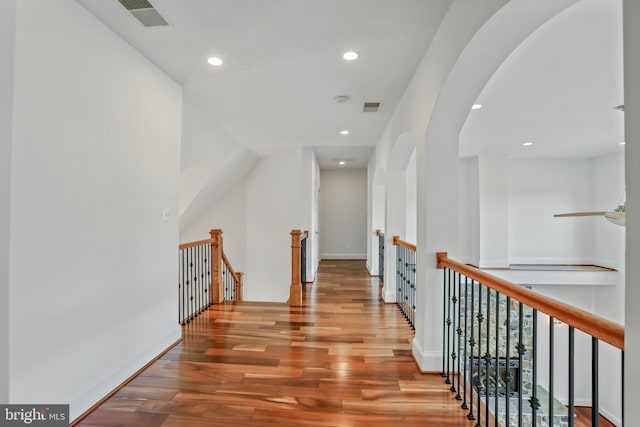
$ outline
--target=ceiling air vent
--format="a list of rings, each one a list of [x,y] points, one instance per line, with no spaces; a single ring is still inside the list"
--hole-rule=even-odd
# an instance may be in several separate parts
[[[169,25],[168,23],[158,12],[148,0],[118,0],[126,9],[146,27],[163,26]]]
[[[380,108],[381,104],[380,102],[365,102],[363,105],[363,112],[378,112]]]

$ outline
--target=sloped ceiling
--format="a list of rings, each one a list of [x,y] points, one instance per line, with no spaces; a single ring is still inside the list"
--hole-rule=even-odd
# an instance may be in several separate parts
[[[187,99],[226,131],[234,140],[260,155],[288,146],[374,146],[404,91],[449,5],[450,0],[181,0],[150,0],[154,6],[170,24],[164,27],[145,28],[115,0],[76,0],[182,85]],[[368,101],[383,102],[379,113],[362,113],[362,103]],[[361,57],[350,63],[341,58],[346,50],[355,50]],[[218,56],[225,61],[221,67],[213,67],[206,62],[209,56]],[[352,98],[344,104],[335,103],[334,96],[347,95]],[[339,135],[342,128],[351,130],[348,136]]]

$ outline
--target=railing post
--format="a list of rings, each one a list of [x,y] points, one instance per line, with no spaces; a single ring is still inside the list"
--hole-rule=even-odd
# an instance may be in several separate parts
[[[221,303],[223,300],[223,294],[222,271],[221,267],[222,259],[222,246],[223,242],[222,237],[222,229],[210,229],[210,235],[213,242],[211,246],[211,259],[212,265],[211,267],[212,275],[210,287],[210,294],[212,299],[211,303]]]
[[[289,305],[293,307],[302,306],[302,292],[300,278],[300,258],[301,244],[300,240],[301,230],[291,230],[291,236],[292,264],[290,292]]]
[[[243,274],[242,272],[238,272],[236,273],[237,277],[236,288],[235,290],[236,302],[239,302],[243,300]]]

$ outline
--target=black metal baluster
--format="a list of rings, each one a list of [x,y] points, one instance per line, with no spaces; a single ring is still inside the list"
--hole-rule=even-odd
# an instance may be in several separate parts
[[[511,382],[513,379],[511,368],[511,359],[510,361],[511,348],[511,298],[506,295],[506,343],[505,341],[506,349],[506,363],[505,382],[506,386],[505,401],[505,426],[510,427],[510,398]]]
[[[499,386],[500,364],[499,358],[500,326],[499,317],[500,303],[500,293],[496,291],[495,314],[495,360],[494,383],[496,388],[494,395],[494,411],[495,427],[499,427],[499,418],[498,414],[499,404]]]
[[[211,306],[211,295],[209,291],[211,278],[210,265],[208,258],[210,256],[211,250],[209,245],[204,245],[205,255],[205,260],[204,258],[206,276],[205,281],[205,286],[206,306],[207,308]]]
[[[402,294],[403,298],[402,299],[402,310],[404,314],[405,319],[409,322],[407,306],[408,296],[408,284],[407,286],[408,280],[408,259],[407,255],[408,253],[408,249],[403,247],[402,249],[403,265],[402,264],[403,269]]]
[[[304,237],[301,242],[301,283],[302,291],[306,291],[306,251],[307,239],[308,238]],[[235,292],[234,293],[234,300],[235,298]],[[235,286],[234,285],[234,289],[235,291]]]
[[[448,270],[447,291],[447,296],[446,300],[447,306],[447,318],[446,322],[447,326],[446,351],[445,353],[447,358],[446,361],[446,367],[447,377],[445,383],[448,384],[452,384],[450,377],[450,351],[451,329],[451,280],[452,270]]]
[[[201,245],[200,248],[201,259],[200,264],[200,275],[201,297],[201,313],[206,310],[206,284],[205,280],[206,258],[206,254],[205,250],[207,245]]]
[[[228,301],[229,299],[229,287],[230,271],[225,262],[225,300]]]
[[[552,317],[550,317],[549,330],[549,387],[548,392],[549,396],[548,407],[548,424],[552,427],[554,424],[554,407],[553,403],[554,399],[554,355],[554,351],[555,319]]]
[[[476,380],[477,404],[477,411],[478,417],[476,422],[475,427],[481,427],[481,395],[483,388],[481,377],[482,341],[481,333],[482,331],[482,324],[484,320],[484,317],[482,313],[482,284],[478,281],[478,310],[477,314],[478,326],[478,333],[477,337],[478,339],[478,353],[477,362],[478,368]]]
[[[180,250],[179,256],[180,260],[179,271],[179,277],[178,308],[179,323],[184,326],[184,320],[182,311],[182,307],[184,299],[184,250]]]
[[[450,338],[451,342],[452,350],[450,354],[451,360],[451,374],[452,384],[450,388],[450,392],[458,392],[455,385],[456,381],[456,360],[458,356],[457,343],[457,339],[456,310],[458,299],[456,292],[456,272],[452,271],[451,281],[452,283],[452,294],[450,303],[453,316],[452,323],[452,333]]]
[[[468,297],[468,281],[465,275],[464,277],[464,287],[465,293],[464,302],[465,300],[464,309],[464,326],[463,330],[464,336],[463,340],[464,352],[463,364],[462,365],[464,373],[463,390],[463,402],[460,407],[465,410],[468,409],[467,400],[467,383],[470,377],[468,374],[468,369],[467,369],[469,357],[468,359],[467,343],[468,321],[469,300]],[[458,273],[460,282],[462,276]],[[460,364],[460,358],[459,361]]]
[[[193,248],[193,263],[194,265],[192,270],[193,290],[193,298],[194,296],[193,305],[193,316],[194,320],[197,317],[199,308],[198,299],[199,301],[199,292],[198,273],[199,263],[198,250],[197,246]]]
[[[403,274],[403,267],[402,263],[403,251],[403,246],[396,246],[397,264],[397,274],[396,283],[397,291],[396,300],[396,304],[402,313],[405,314],[402,308],[403,294],[402,296]]]
[[[454,311],[453,312],[454,317],[452,321],[450,314],[449,320],[453,327],[454,328],[450,328],[451,332],[449,339],[451,343],[451,351],[450,355],[451,365],[451,383],[450,392],[456,392],[455,381],[455,363],[457,358],[455,337],[456,331],[455,316],[457,300],[456,292],[455,279],[455,272],[451,271],[449,286],[454,291],[450,292],[451,296],[451,300],[449,306],[450,311]]]
[[[191,293],[192,291],[191,297],[192,305],[191,310],[192,316],[192,320],[195,319],[197,312],[197,277],[195,277],[195,273],[197,266],[197,259],[196,246],[191,249],[191,276],[192,286]]]
[[[598,367],[599,359],[599,348],[598,350],[599,341],[596,337],[592,337],[592,427],[599,427],[599,377],[598,379],[599,371],[599,365]]]
[[[624,400],[625,392],[624,394],[625,386],[625,356],[624,351],[621,351],[621,379],[622,377],[621,386],[621,419],[622,427],[624,427],[624,420],[625,404],[624,405],[625,398]]]
[[[518,365],[520,372],[519,376],[518,393],[518,426],[522,427],[523,423],[523,383],[522,378],[523,356],[526,349],[523,342],[523,304],[518,301],[519,309],[518,313],[519,317],[519,323],[518,342],[517,346],[518,358]]]
[[[227,293],[226,286],[227,288],[226,281],[226,263],[225,265],[224,261],[221,261],[222,281],[223,288],[222,291],[223,297],[223,301],[227,299],[227,298],[226,291]]]
[[[201,286],[199,278],[201,266],[201,246],[195,247],[196,257],[196,264],[194,282],[196,285],[196,313],[199,314],[201,313],[201,290],[200,288]]]
[[[489,410],[490,406],[489,402],[490,388],[490,364],[491,360],[490,347],[490,340],[491,318],[491,289],[487,287],[486,317],[486,352],[484,356],[485,366],[485,425],[489,425]]]
[[[383,261],[383,257],[381,240],[381,236],[378,234],[378,277],[380,280],[384,280],[382,279],[383,273],[383,264],[382,266]]]
[[[442,344],[443,353],[442,362],[442,368],[441,377],[446,378],[445,368],[445,364],[446,352],[445,353],[446,345],[446,316],[447,294],[446,290],[447,288],[447,277],[449,269],[445,268],[443,271],[443,295],[444,293],[443,302],[443,323],[442,321],[443,328],[442,335],[443,339]]]
[[[187,309],[185,313],[187,314],[187,323],[191,322],[191,287],[192,289],[191,282],[191,267],[192,269],[191,260],[191,248],[188,247],[186,256],[187,258],[187,266],[186,270],[187,270],[186,275],[187,279],[186,283],[187,287]]]
[[[534,309],[533,312],[533,329],[532,352],[532,395],[529,400],[530,405],[532,412],[532,421],[535,425],[537,418],[537,411],[540,406],[539,400],[537,396],[537,329],[537,325],[538,311]]]
[[[190,313],[189,312],[189,293],[190,289],[189,270],[189,249],[185,249],[184,258],[185,263],[184,264],[184,275],[183,304],[184,308],[183,313],[183,322],[188,323],[190,319],[189,318]]]
[[[471,283],[471,296],[470,315],[471,317],[470,328],[471,326],[469,342],[470,348],[470,356],[468,360],[470,373],[469,380],[470,387],[469,398],[470,410],[466,417],[471,420],[475,419],[473,412],[473,385],[474,387],[473,370],[474,348],[475,347],[474,330],[474,324],[475,322],[474,317],[475,303],[474,290],[475,286],[475,282],[472,278]]]
[[[412,272],[412,286],[411,284],[412,292],[411,304],[412,322],[412,327],[415,331],[415,322],[416,300],[416,291],[417,293],[416,284],[416,271],[417,267],[416,252],[412,250],[412,265],[413,263]]]
[[[575,329],[571,326],[569,326],[569,359],[568,363],[569,373],[569,398],[568,427],[574,427],[574,415],[575,405],[574,401],[575,391],[575,383],[574,360],[574,351],[575,353],[574,339]]]
[[[457,325],[456,332],[457,336],[456,341],[458,350],[457,359],[457,393],[455,397],[456,400],[462,400],[460,393],[461,385],[460,385],[462,373],[461,370],[461,361],[463,352],[461,348],[461,340],[462,334],[461,319],[462,297],[461,278],[460,273],[457,273],[458,293],[458,304]]]

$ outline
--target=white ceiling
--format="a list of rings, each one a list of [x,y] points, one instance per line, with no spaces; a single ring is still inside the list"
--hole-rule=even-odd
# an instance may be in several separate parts
[[[323,147],[316,152],[322,165],[329,166],[331,158],[352,157],[359,159],[346,166],[362,167],[361,157],[370,154],[412,76],[451,0],[180,0],[150,0],[170,25],[166,27],[145,28],[115,0],[76,0],[82,5],[183,86],[187,98],[218,126],[223,127],[235,140],[262,156],[277,148],[296,146]],[[383,102],[379,113],[362,113],[362,103],[367,101]],[[347,62],[341,58],[346,50],[355,50],[361,55],[357,61]],[[207,64],[208,56],[220,56],[225,62],[219,69]],[[342,105],[334,101],[336,95],[348,95],[352,98]],[[340,129],[349,129],[349,136],[340,135]]]
[[[624,114],[612,108],[623,103],[622,0],[582,0],[545,24],[520,45],[493,76],[477,99],[483,108],[471,111],[460,136],[460,154],[464,157],[479,155],[505,155],[513,157],[591,157],[624,149],[619,143],[624,140]],[[521,144],[529,141],[535,143],[527,148]]]

